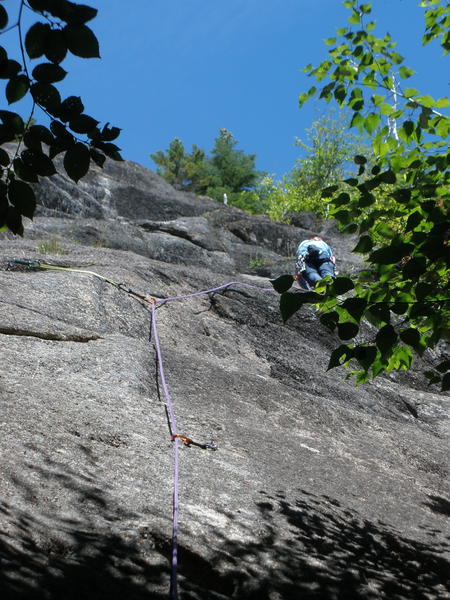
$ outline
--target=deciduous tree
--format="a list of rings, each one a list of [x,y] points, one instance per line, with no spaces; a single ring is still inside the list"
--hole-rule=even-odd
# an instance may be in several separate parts
[[[0,147],[0,228],[9,228],[12,232],[23,235],[22,216],[33,218],[36,205],[35,195],[31,183],[37,183],[39,178],[53,175],[57,171],[53,159],[63,152],[63,166],[68,176],[76,182],[86,174],[92,161],[102,167],[107,156],[121,161],[118,147],[112,142],[118,137],[120,130],[107,124],[100,128],[100,122],[87,114],[81,98],[77,96],[61,97],[56,84],[64,79],[68,72],[61,66],[68,53],[83,58],[95,58],[100,56],[98,40],[87,24],[97,15],[97,9],[67,0],[20,0],[17,4],[17,13],[12,15],[0,3],[0,34],[12,29],[16,29],[18,35],[17,56],[11,56],[5,47],[0,46],[0,78],[6,80],[5,97],[10,106],[28,95],[32,98],[31,112],[26,116],[7,110],[0,110],[0,145],[10,142],[16,143],[12,154]],[[31,11],[40,18],[27,31],[23,31],[24,11]],[[35,123],[37,108],[49,117],[49,127]]]
[[[331,201],[333,215],[340,223],[344,231],[359,234],[359,240],[353,251],[364,255],[368,268],[357,277],[339,276],[333,281],[323,281],[314,291],[303,294],[288,292],[293,278],[288,274],[275,281],[274,286],[281,294],[281,311],[285,321],[307,302],[315,303],[322,311],[321,322],[340,337],[341,343],[331,354],[329,369],[342,365],[351,366],[358,383],[385,371],[410,368],[414,354],[423,355],[425,351],[450,338],[450,306],[449,271],[450,264],[449,221],[450,189],[448,136],[450,129],[450,119],[443,112],[450,104],[447,97],[436,99],[406,85],[414,71],[406,65],[391,36],[376,37],[371,3],[360,4],[355,0],[348,0],[343,3],[350,10],[349,26],[338,29],[336,36],[326,41],[330,48],[327,59],[316,67],[309,65],[304,71],[320,83],[300,96],[300,105],[315,95],[354,111],[350,126],[370,135],[376,162],[369,170],[366,156],[358,155],[353,158],[358,172],[343,182],[348,190],[341,191],[339,182],[323,190],[322,195]],[[424,44],[439,40],[445,54],[450,50],[450,4],[437,0],[430,0],[419,3],[425,10]],[[440,383],[443,391],[450,389],[450,360],[438,352],[441,359],[425,374],[432,383]],[[371,322],[373,334],[368,337],[361,334],[360,326],[363,320]],[[380,190],[392,200],[384,205],[376,200]],[[393,230],[387,223],[390,219],[404,225]]]

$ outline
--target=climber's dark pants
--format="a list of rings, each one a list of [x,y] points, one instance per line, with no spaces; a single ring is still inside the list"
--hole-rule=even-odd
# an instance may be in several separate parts
[[[335,273],[335,269],[334,265],[330,260],[326,259],[308,259],[305,264],[305,268],[303,272],[304,275],[311,287],[314,287],[316,283],[326,276],[334,277]]]

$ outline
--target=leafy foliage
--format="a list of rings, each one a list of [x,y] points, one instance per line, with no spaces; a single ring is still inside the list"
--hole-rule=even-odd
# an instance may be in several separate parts
[[[349,163],[355,155],[364,151],[370,152],[362,136],[349,134],[346,127],[344,115],[336,116],[330,113],[315,120],[306,132],[307,136],[306,143],[297,138],[295,144],[305,152],[305,156],[297,160],[293,168],[278,182],[271,176],[265,176],[256,192],[265,200],[265,211],[274,221],[288,221],[291,213],[301,211],[309,211],[321,218],[329,217],[329,201],[321,196],[322,189],[345,177]]]
[[[0,110],[0,144],[15,142],[16,146],[12,156],[4,149],[0,149],[0,230],[8,228],[14,233],[23,235],[22,216],[33,218],[36,202],[33,188],[28,184],[38,182],[39,178],[53,175],[56,171],[53,160],[59,153],[64,153],[63,164],[67,175],[76,182],[87,173],[92,160],[101,167],[107,156],[115,160],[121,160],[119,148],[111,142],[118,137],[120,130],[107,124],[100,130],[99,122],[84,112],[84,107],[80,98],[74,95],[63,100],[54,84],[63,80],[67,74],[61,63],[69,53],[82,58],[100,57],[98,40],[87,24],[96,16],[97,10],[88,6],[65,0],[20,0],[16,22],[8,29],[17,28],[20,53],[18,60],[12,59],[5,48],[0,45],[0,78],[6,80],[5,97],[10,106],[30,94],[32,101],[31,112],[25,120],[17,113],[5,110]],[[34,12],[41,19],[33,24],[24,35],[22,28],[25,9]],[[37,107],[41,109],[51,121],[49,127],[37,124],[33,115]],[[6,30],[11,18],[4,6],[0,5],[0,30]],[[33,66],[31,62],[38,59],[42,61]]]
[[[285,321],[306,301],[315,303],[322,311],[321,322],[344,342],[331,355],[329,369],[341,365],[357,365],[351,373],[359,384],[384,371],[410,368],[414,354],[422,355],[425,351],[450,338],[450,306],[449,271],[450,264],[449,223],[450,188],[448,134],[450,130],[450,119],[440,111],[450,105],[448,98],[435,99],[398,83],[411,77],[413,70],[403,64],[403,58],[395,49],[396,44],[389,35],[379,38],[374,35],[375,22],[366,20],[371,16],[371,3],[359,5],[355,0],[347,0],[343,3],[350,11],[349,22],[353,27],[338,28],[337,36],[326,41],[331,47],[328,58],[315,68],[311,64],[304,70],[324,87],[314,87],[300,96],[300,104],[317,94],[328,102],[334,100],[339,106],[353,111],[351,126],[370,135],[375,162],[370,168],[367,155],[359,154],[353,159],[359,171],[354,176],[324,190],[321,196],[331,199],[331,214],[339,221],[344,232],[360,234],[354,251],[365,255],[369,268],[352,280],[348,277],[348,289],[342,281],[325,279],[314,288],[316,296],[311,300],[299,293],[300,299],[291,298],[294,294],[284,290],[281,295],[281,312]],[[450,6],[437,0],[421,2],[425,10],[425,30],[423,44],[438,38],[445,54],[449,51]],[[443,391],[450,389],[449,363],[447,359],[425,374],[432,383],[440,382]],[[361,338],[360,325],[364,319],[372,325],[373,336],[368,339]],[[349,292],[346,299],[340,295]]]
[[[251,203],[253,199],[249,192],[254,187],[260,175],[255,167],[255,155],[248,155],[236,148],[238,142],[228,130],[221,129],[209,156],[206,152],[197,146],[193,145],[191,153],[187,153],[180,138],[175,138],[171,143],[167,151],[158,151],[150,156],[158,166],[157,172],[178,189],[192,191],[198,194],[205,194],[219,201],[223,200],[226,193],[230,204]]]

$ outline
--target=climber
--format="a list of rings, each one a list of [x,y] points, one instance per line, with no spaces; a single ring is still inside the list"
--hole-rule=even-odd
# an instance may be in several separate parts
[[[335,265],[336,261],[331,248],[320,236],[314,236],[301,242],[298,247],[296,254],[297,258],[296,262],[294,279],[298,281],[300,286],[305,289],[309,289],[312,287],[325,276],[335,277]]]

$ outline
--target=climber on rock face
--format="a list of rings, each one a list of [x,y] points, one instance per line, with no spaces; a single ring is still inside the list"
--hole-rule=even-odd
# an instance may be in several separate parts
[[[296,262],[294,279],[298,281],[301,287],[308,289],[313,286],[325,276],[335,277],[335,265],[336,261],[331,248],[320,236],[314,236],[310,238],[302,241],[299,245],[296,254],[297,258]],[[304,285],[305,281],[307,285]]]

